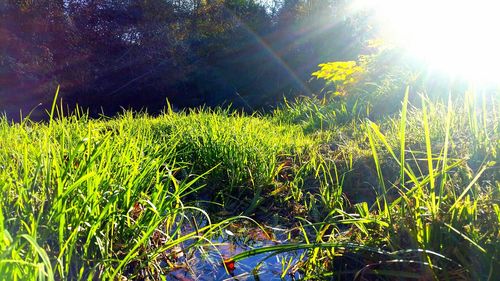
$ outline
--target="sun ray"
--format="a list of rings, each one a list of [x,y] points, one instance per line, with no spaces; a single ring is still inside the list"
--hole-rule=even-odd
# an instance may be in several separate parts
[[[492,84],[500,85],[500,37],[497,30],[500,25],[500,17],[496,14],[500,9],[500,2],[490,0],[464,1],[442,0],[438,1],[426,0],[415,1],[405,0],[359,0],[355,6],[371,10],[385,39],[403,48],[408,52],[434,69],[438,69],[456,77],[464,78],[475,83]]]

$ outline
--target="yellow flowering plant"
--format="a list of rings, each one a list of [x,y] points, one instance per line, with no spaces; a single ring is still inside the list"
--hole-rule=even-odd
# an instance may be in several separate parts
[[[333,84],[335,87],[334,95],[338,96],[342,96],[346,95],[347,91],[351,87],[355,84],[360,80],[360,76],[365,73],[365,69],[361,66],[355,61],[339,61],[335,62],[331,62],[325,63],[319,65],[320,68],[321,69],[311,74],[318,79],[325,79],[328,86]]]
[[[359,110],[366,111],[370,111],[370,109],[376,109],[381,112],[390,112],[394,108],[398,108],[404,88],[408,85],[416,85],[416,81],[419,75],[416,67],[407,60],[401,50],[379,39],[367,41],[365,54],[359,55],[356,60],[346,61],[338,61],[323,63],[319,65],[319,70],[312,73],[312,77],[325,81],[325,87],[321,90],[324,95],[324,103],[328,99],[327,96],[332,97],[338,101],[338,98],[342,98],[348,105],[357,106]]]

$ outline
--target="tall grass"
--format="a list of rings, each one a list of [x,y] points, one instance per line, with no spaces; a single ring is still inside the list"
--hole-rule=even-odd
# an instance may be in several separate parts
[[[170,249],[189,240],[204,241],[208,236],[228,221],[221,221],[194,229],[187,214],[196,211],[203,215],[203,210],[186,205],[200,189],[205,188],[209,194],[221,194],[208,200],[224,199],[228,207],[253,212],[266,194],[272,192],[283,160],[287,157],[295,159],[315,144],[312,139],[304,135],[298,126],[277,126],[264,118],[254,117],[223,111],[202,110],[188,114],[169,111],[156,118],[128,113],[113,119],[90,120],[79,110],[69,117],[54,103],[48,123],[34,123],[27,119],[17,124],[10,124],[4,118],[0,122],[0,232],[0,276],[9,280],[117,279],[123,276],[130,278],[158,278],[168,269],[161,266]]]
[[[116,276],[124,266],[136,260],[141,260],[148,242],[152,239],[155,232],[162,231],[170,244],[177,239],[172,226],[182,209],[182,198],[186,191],[195,181],[179,181],[172,175],[183,167],[174,161],[172,146],[176,143],[154,144],[151,140],[151,131],[148,127],[125,128],[126,120],[120,120],[113,131],[106,131],[105,123],[73,118],[56,121],[52,120],[48,125],[36,124],[28,122],[9,126],[3,119],[0,133],[2,142],[1,160],[4,165],[0,175],[2,186],[3,231],[9,239],[3,239],[1,275],[22,279],[32,274],[42,280],[45,275],[50,280],[52,269],[60,279]],[[48,254],[53,260],[46,259]]]
[[[500,139],[498,98],[469,91],[462,100],[451,96],[445,103],[422,96],[415,98],[415,93],[407,88],[399,114],[371,120],[357,109],[356,103],[349,106],[311,99],[298,100],[268,116],[246,115],[232,111],[203,109],[177,113],[168,110],[157,118],[128,112],[117,118],[90,120],[81,111],[64,118],[64,111],[53,103],[49,123],[35,123],[28,120],[15,124],[0,120],[0,277],[9,280],[74,280],[140,278],[161,279],[169,269],[170,253],[179,246],[192,247],[210,240],[210,236],[243,213],[269,224],[286,224],[294,234],[295,244],[280,244],[250,251],[233,257],[233,261],[241,261],[252,255],[302,251],[300,263],[294,265],[291,259],[283,259],[283,278],[288,271],[299,272],[304,279],[398,280],[402,279],[477,280],[494,280],[500,266],[500,208],[499,157]],[[193,224],[192,213],[207,217],[207,225]],[[229,219],[211,222],[211,213],[226,213]]]
[[[252,213],[260,204],[264,196],[274,190],[276,181],[279,176],[287,166],[287,159],[297,162],[315,148],[316,141],[305,135],[300,127],[295,125],[279,125],[267,119],[256,116],[246,116],[242,114],[221,109],[212,111],[208,110],[166,114],[155,120],[154,128],[159,135],[164,135],[166,139],[174,137],[180,141],[175,145],[181,160],[191,163],[196,173],[202,173],[213,168],[207,181],[208,188],[224,200],[229,209],[243,209],[248,214]],[[251,202],[246,201],[247,197],[251,198]]]
[[[356,177],[368,177],[356,172],[356,162],[370,168],[379,180],[369,182],[373,187],[374,204],[370,208],[368,202],[373,202],[369,196],[352,207],[343,203],[344,208],[331,208],[329,213],[318,222],[302,227],[315,229],[316,242],[328,248],[329,244],[349,241],[359,243],[360,247],[376,247],[396,254],[391,257],[374,257],[370,255],[355,255],[363,262],[351,262],[350,269],[357,273],[352,278],[379,279],[420,278],[444,280],[493,280],[498,275],[500,247],[498,206],[500,186],[497,151],[500,147],[500,139],[497,96],[482,96],[473,91],[467,92],[464,99],[449,99],[446,104],[421,96],[421,104],[416,107],[409,104],[409,95],[413,94],[407,88],[400,115],[373,122],[369,120],[354,123],[364,133],[348,140],[331,135],[329,142],[337,143],[340,151],[334,153],[355,162],[347,166],[337,159],[327,159],[335,169],[324,172],[338,175],[338,166],[343,167],[344,175],[351,173]],[[332,272],[340,270],[335,264],[343,261],[338,256],[352,256],[353,251],[333,249],[320,252],[311,250],[306,260],[309,265],[306,271],[314,278],[332,276]],[[345,178],[332,177],[332,183],[338,185],[348,197],[349,189],[360,187],[345,185]],[[348,125],[338,131],[359,130]],[[347,233],[341,225],[352,225]],[[341,203],[342,197],[338,196],[333,199]],[[322,268],[327,268],[321,274],[317,271]],[[292,110],[291,117],[298,114]],[[304,237],[306,242],[312,239]],[[289,122],[296,122],[292,117]]]

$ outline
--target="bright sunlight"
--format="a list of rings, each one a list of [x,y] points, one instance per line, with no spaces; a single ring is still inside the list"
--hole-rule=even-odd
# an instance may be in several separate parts
[[[427,0],[414,1],[398,0],[361,0],[360,5],[364,8],[368,7],[373,10],[376,19],[386,40],[401,46],[434,69],[445,71],[451,75],[467,79],[472,82],[484,84],[500,84],[500,52],[500,38],[497,30],[500,25],[500,17],[497,13],[500,9],[500,2],[492,0],[464,1],[443,0],[439,1]]]

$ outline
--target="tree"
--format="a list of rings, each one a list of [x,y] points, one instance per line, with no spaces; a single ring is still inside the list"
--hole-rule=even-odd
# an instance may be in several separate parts
[[[71,47],[72,41],[71,30],[65,25],[64,2],[44,0],[36,1],[20,1],[8,0],[1,5],[0,20],[2,44],[2,51],[0,55],[0,65],[3,71],[0,75],[0,82],[2,86],[0,90],[0,104],[7,105],[4,110],[16,112],[20,109],[14,105],[20,105],[25,114],[37,106],[39,102],[49,103],[57,84],[64,78],[71,78],[71,74],[65,70],[71,62],[71,58],[78,51]]]
[[[48,105],[57,85],[61,83],[63,100],[72,105],[77,104],[92,108],[92,113],[98,114],[103,107],[106,114],[112,114],[122,107],[149,108],[151,112],[162,108],[166,97],[179,106],[216,105],[227,103],[252,109],[269,106],[281,101],[284,94],[295,95],[311,93],[307,82],[318,64],[325,61],[342,60],[358,54],[357,25],[344,21],[340,8],[344,0],[277,0],[271,5],[255,0],[152,0],[144,1],[122,0],[92,0],[22,1],[8,0],[1,3],[0,20],[2,44],[0,80],[2,84],[0,106],[11,111],[22,103],[27,111],[41,101]]]

